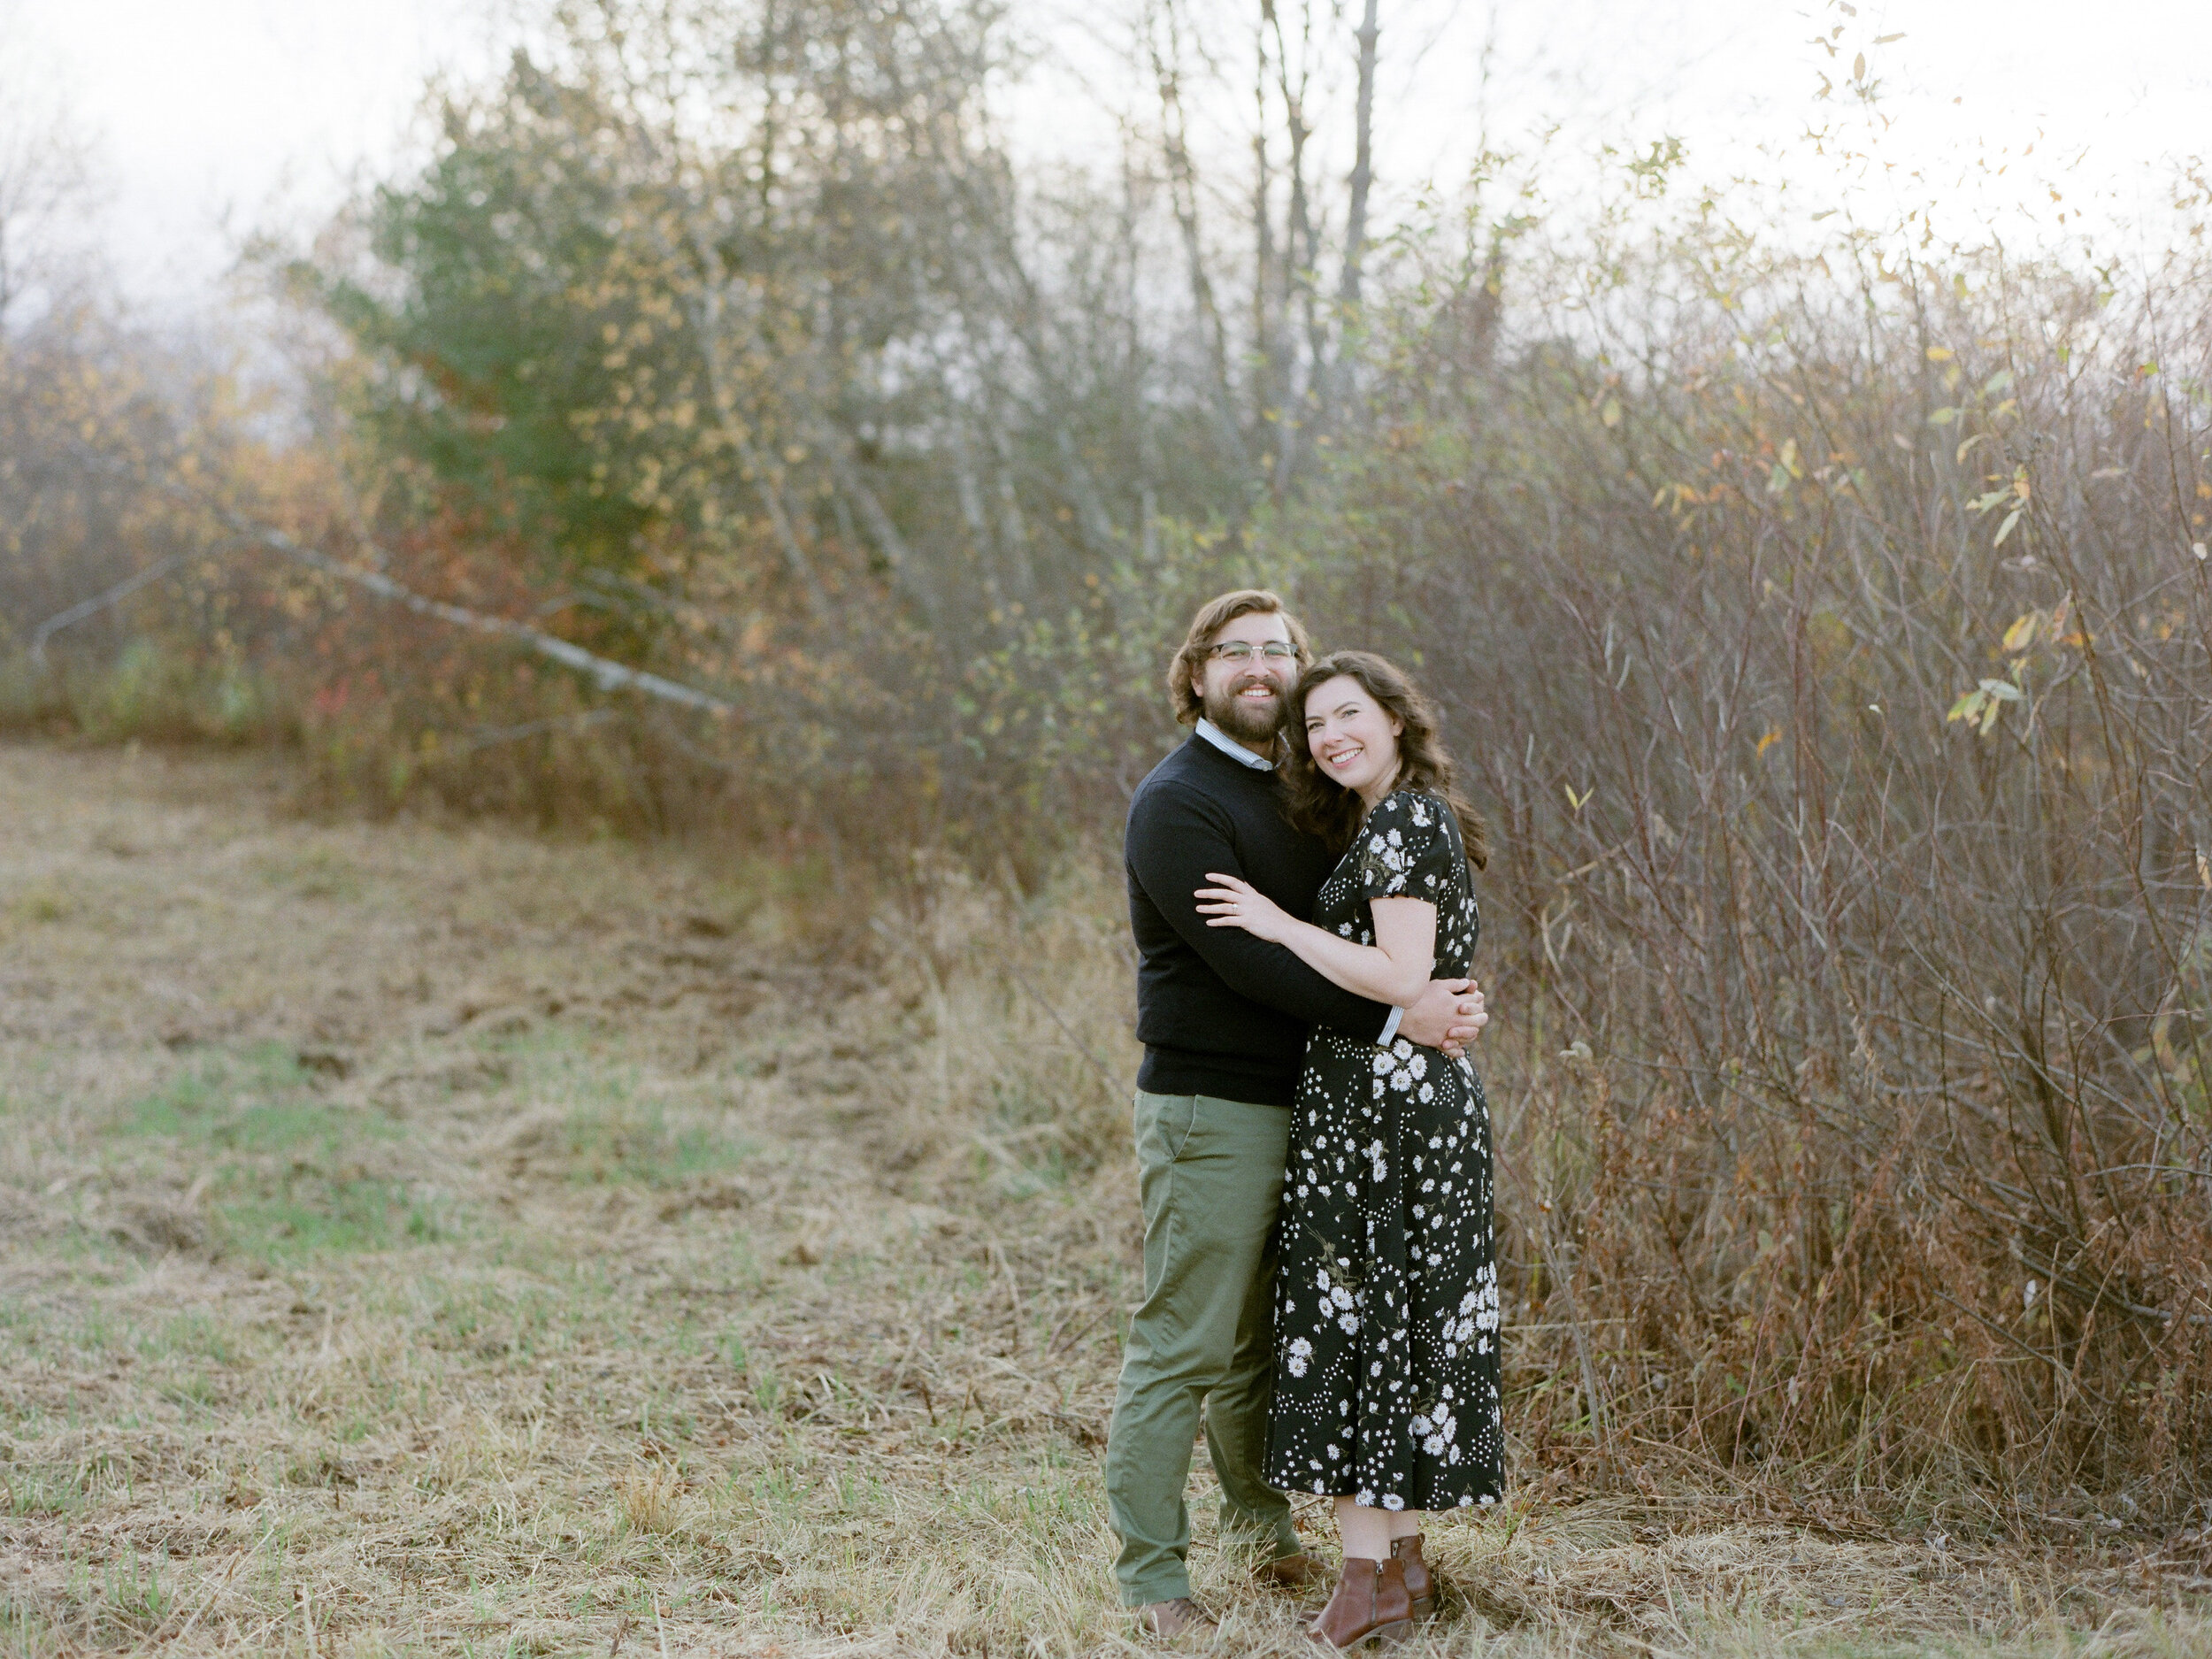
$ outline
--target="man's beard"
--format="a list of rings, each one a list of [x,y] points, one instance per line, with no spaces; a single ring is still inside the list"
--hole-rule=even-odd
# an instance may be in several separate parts
[[[1203,699],[1205,717],[1230,737],[1250,747],[1265,749],[1278,735],[1283,700],[1279,688],[1272,699],[1265,703],[1247,701],[1239,695],[1254,683],[1263,683],[1246,675],[1218,695],[1209,694]]]

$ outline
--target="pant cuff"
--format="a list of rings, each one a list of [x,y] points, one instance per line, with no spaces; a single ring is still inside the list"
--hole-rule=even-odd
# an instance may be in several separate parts
[[[1133,1609],[1153,1604],[1191,1596],[1191,1588],[1187,1572],[1179,1572],[1120,1586],[1120,1599],[1125,1609]]]

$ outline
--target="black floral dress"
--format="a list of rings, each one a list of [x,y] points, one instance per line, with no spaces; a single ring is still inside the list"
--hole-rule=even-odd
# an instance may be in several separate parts
[[[1400,1039],[1386,1048],[1321,1026],[1311,1033],[1294,1113],[1276,1279],[1277,1368],[1266,1479],[1279,1489],[1342,1495],[1388,1509],[1444,1509],[1496,1502],[1502,1484],[1498,1293],[1493,1248],[1493,1163],[1486,1097],[1471,1065]],[[1427,899],[1438,907],[1437,977],[1468,975],[1480,924],[1455,816],[1438,797],[1399,790],[1377,805],[1317,898],[1314,922],[1366,945],[1373,943],[1372,899],[1399,896]]]

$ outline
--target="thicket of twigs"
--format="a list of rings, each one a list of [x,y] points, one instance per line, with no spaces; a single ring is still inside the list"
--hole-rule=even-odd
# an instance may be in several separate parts
[[[1158,668],[1195,598],[1254,579],[1292,591],[1324,640],[1408,659],[1441,700],[1501,849],[1481,885],[1521,1429],[1547,1458],[1629,1479],[1684,1465],[1787,1470],[1793,1483],[1894,1503],[1970,1490],[2006,1519],[2186,1507],[2212,1441],[2212,1163],[2208,1163],[2211,870],[2207,271],[2192,255],[2123,272],[1840,232],[1812,249],[1738,230],[1712,199],[1674,200],[1663,152],[1624,171],[1621,197],[1571,234],[1491,180],[1375,250],[1364,238],[1366,79],[1354,192],[1325,239],[1293,41],[1260,49],[1279,138],[1240,240],[1209,224],[1172,32],[1148,37],[1157,117],[1114,187],[1017,179],[979,100],[996,61],[987,18],[838,9],[842,34],[775,12],[716,67],[676,37],[588,30],[449,111],[440,151],[284,271],[292,295],[334,329],[316,442],[257,446],[219,399],[148,401],[112,351],[21,334],[6,345],[6,472],[11,710],[100,732],[281,733],[300,744],[326,796],[383,807],[419,799],[620,825],[726,824],[897,872],[933,849],[1018,890],[1112,839],[1124,790],[1167,742]],[[709,694],[703,711],[545,658],[548,637]],[[157,565],[165,574],[27,652],[39,619]],[[495,639],[363,586],[359,575],[543,634]],[[1119,1156],[1102,1125],[1074,1137],[1077,1156]]]
[[[1503,340],[1451,386],[1444,305],[1406,325],[1368,446],[1289,535],[1315,557],[1314,608],[1374,644],[1417,643],[1501,833],[1484,891],[1503,1039],[1504,1207],[1532,1317],[1521,1362],[1553,1383],[1537,1425],[1633,1465],[1661,1444],[1724,1464],[1779,1458],[1800,1482],[1900,1493],[1968,1476],[1993,1504],[2031,1514],[2070,1496],[2172,1509],[2200,1496],[2212,1322],[2207,1161],[2208,727],[2205,271],[2182,262],[2128,295],[2049,269],[1879,270],[1869,255],[1854,280],[1785,262],[1751,272],[1717,259],[1663,332],[1621,338],[1610,356]]]

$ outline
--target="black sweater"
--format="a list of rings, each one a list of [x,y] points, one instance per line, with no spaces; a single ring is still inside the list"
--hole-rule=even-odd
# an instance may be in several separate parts
[[[1139,951],[1138,1035],[1148,1049],[1138,1077],[1141,1089],[1159,1094],[1206,1094],[1248,1102],[1288,1105],[1294,1100],[1309,1025],[1321,1024],[1351,1033],[1380,1035],[1391,1010],[1336,987],[1286,949],[1237,928],[1209,928],[1194,895],[1210,872],[1239,875],[1296,918],[1310,918],[1316,895],[1336,862],[1321,841],[1290,826],[1280,812],[1279,787],[1271,773],[1247,767],[1195,734],[1147,775],[1133,796],[1125,833],[1125,856],[1133,929]]]

